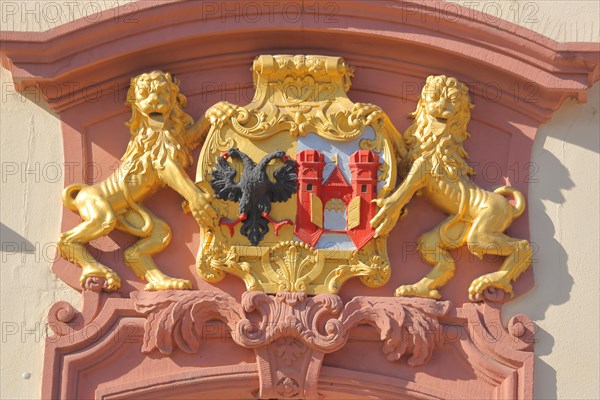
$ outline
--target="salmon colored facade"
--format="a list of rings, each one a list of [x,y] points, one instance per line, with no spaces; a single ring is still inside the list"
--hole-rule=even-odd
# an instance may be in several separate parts
[[[56,303],[47,316],[54,335],[47,339],[42,393],[44,398],[199,398],[457,398],[533,398],[534,325],[526,315],[516,314],[505,327],[501,319],[502,306],[511,299],[499,290],[488,290],[482,302],[470,302],[467,290],[471,281],[483,273],[498,270],[500,260],[474,258],[460,249],[452,250],[458,264],[454,278],[442,290],[442,300],[394,296],[395,287],[418,280],[429,270],[415,249],[419,235],[443,219],[441,211],[418,199],[411,203],[410,211],[387,238],[391,272],[388,284],[373,289],[352,278],[336,293],[277,292],[247,291],[241,280],[229,275],[217,283],[209,283],[196,274],[195,259],[199,241],[197,224],[181,212],[181,198],[166,188],[145,203],[174,229],[171,244],[154,258],[166,274],[192,280],[192,290],[144,291],[144,284],[125,265],[120,255],[132,239],[119,231],[93,242],[123,279],[118,292],[105,293],[101,279],[89,279],[80,286],[80,269],[62,258],[54,263],[52,272],[83,296],[83,308],[77,311],[67,302]],[[218,100],[242,104],[252,101],[252,75],[248,70],[257,56],[265,54],[318,54],[342,57],[357,69],[347,96],[355,102],[378,104],[401,132],[407,128],[427,75],[455,76],[469,86],[473,108],[467,148],[476,173],[474,181],[485,189],[511,184],[527,197],[528,183],[514,175],[511,168],[528,164],[536,131],[571,96],[585,103],[588,88],[600,79],[599,52],[596,45],[558,43],[516,25],[491,26],[481,14],[472,11],[453,14],[431,26],[424,17],[440,11],[419,1],[389,2],[341,1],[334,19],[305,12],[291,19],[286,9],[258,3],[257,9],[221,14],[197,1],[140,2],[135,24],[117,24],[108,16],[91,24],[79,20],[43,33],[2,33],[2,64],[11,70],[17,87],[37,86],[62,121],[65,163],[74,167],[65,184],[98,182],[110,174],[122,155],[129,139],[125,124],[131,112],[123,105],[130,78],[153,69],[168,71],[179,78],[181,92],[188,97],[187,111],[196,121]],[[515,298],[521,296],[535,285],[531,268],[514,283]],[[529,219],[525,213],[510,228],[511,235],[529,239]],[[299,210],[296,227],[315,242],[315,225]],[[81,221],[78,215],[64,208],[62,230],[70,229]],[[347,182],[353,194],[367,184],[367,198],[375,183]],[[355,244],[373,232],[362,219]],[[366,169],[379,167],[372,159]],[[197,163],[200,148],[191,155]],[[288,2],[300,9],[302,2]]]

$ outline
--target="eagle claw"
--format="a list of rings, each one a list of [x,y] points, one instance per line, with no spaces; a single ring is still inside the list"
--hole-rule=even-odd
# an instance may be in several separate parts
[[[219,222],[219,225],[223,225],[227,226],[230,232],[230,236],[233,237],[234,235],[234,228],[238,223],[242,222],[247,219],[247,215],[245,213],[241,213],[237,219],[233,221],[226,218],[221,218]]]
[[[280,221],[275,221],[268,213],[264,212],[263,211],[262,215],[264,218],[268,220],[273,224],[274,228],[274,232],[275,236],[278,236],[279,231],[283,226],[288,225],[293,225],[292,221],[288,219],[287,219]]]

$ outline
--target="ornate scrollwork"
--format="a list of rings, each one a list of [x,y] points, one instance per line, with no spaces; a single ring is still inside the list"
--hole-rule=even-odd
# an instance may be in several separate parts
[[[143,352],[157,350],[164,354],[171,354],[177,347],[188,353],[194,353],[199,350],[202,334],[203,324],[209,320],[219,320],[225,323],[231,331],[233,340],[239,345],[248,348],[259,348],[277,342],[277,352],[287,365],[304,356],[305,347],[324,353],[329,353],[338,350],[347,342],[350,330],[358,325],[368,323],[379,331],[383,345],[383,351],[389,361],[396,361],[409,354],[408,363],[413,366],[423,365],[429,360],[436,345],[440,343],[441,336],[439,319],[449,311],[450,303],[426,299],[416,299],[365,297],[356,297],[344,306],[340,298],[331,294],[322,294],[312,297],[303,292],[281,292],[273,296],[260,292],[245,292],[239,305],[230,295],[200,292],[180,292],[146,293],[140,292],[133,295],[136,310],[146,315]]]
[[[230,330],[234,330],[237,323],[243,318],[243,311],[240,305],[229,295],[212,292],[203,292],[193,291],[189,292],[170,291],[160,293],[134,292],[132,296],[137,311],[146,315],[143,346],[142,351],[147,353],[156,350],[164,354],[170,354],[177,348],[189,353],[197,353],[202,342],[202,333],[206,322],[213,320],[219,320],[227,324]]]
[[[237,106],[227,102],[220,102],[213,106],[206,112],[205,117],[213,122],[216,127],[222,127],[226,124],[239,136],[249,139],[265,139],[282,132],[288,132],[293,136],[305,136],[313,131],[327,139],[337,141],[349,141],[358,138],[367,126],[383,122],[387,118],[380,108],[371,104],[353,103],[347,104],[339,99],[333,101],[329,100],[307,104],[300,99],[290,100],[290,96],[285,94],[283,87],[281,96],[285,99],[277,104],[265,105],[267,112],[247,107]],[[221,145],[227,143],[225,138]],[[351,105],[349,109],[345,107]]]
[[[215,245],[204,252],[198,263],[201,276],[209,282],[218,282],[228,273],[235,275],[244,281],[248,290],[265,290],[269,292],[302,292],[312,288],[326,287],[326,291],[336,293],[343,283],[353,277],[359,277],[365,285],[375,288],[385,285],[391,272],[389,263],[385,257],[378,256],[377,252],[385,252],[385,241],[377,240],[372,245],[380,248],[367,247],[336,259],[334,267],[326,268],[326,250],[315,249],[305,243],[294,241],[283,241],[272,247],[258,247],[253,250],[259,255],[250,256],[251,252],[246,247],[234,246],[228,248],[223,245]],[[260,282],[256,272],[251,268],[253,259],[260,260],[261,272],[266,276],[267,281]],[[241,252],[250,262],[242,261]]]
[[[239,277],[244,281],[248,290],[260,290],[260,287],[251,271],[250,263],[240,261],[240,257],[237,248],[234,246],[227,248],[225,245],[215,244],[209,247],[210,242],[207,242],[207,249],[201,253],[201,257],[197,262],[197,269],[202,278],[210,282],[217,282],[221,280],[225,277],[225,273],[229,273]]]
[[[382,254],[387,254],[385,240],[376,239],[364,248],[354,252],[348,262],[340,265],[332,271],[326,279],[327,284],[330,291],[335,293],[344,282],[353,277],[358,276],[365,285],[374,288],[380,287],[387,282],[391,273],[389,262],[386,257],[379,256]]]
[[[253,348],[273,342],[283,337],[296,339],[311,348],[317,348],[323,351],[338,349],[344,342],[344,338],[335,334],[341,331],[340,321],[335,318],[341,312],[343,305],[340,298],[334,295],[324,294],[313,297],[307,296],[305,292],[290,293],[284,292],[271,296],[261,292],[247,292],[242,299],[242,304],[246,317],[237,325],[238,340],[243,346]],[[325,326],[325,331],[320,331],[319,326]]]
[[[200,186],[212,180],[214,171],[220,169],[216,161],[234,147],[254,161],[262,160],[266,155],[282,151],[294,158],[299,155],[299,143],[304,140],[332,141],[334,146],[356,146],[356,150],[366,150],[372,153],[375,175],[373,198],[387,195],[395,186],[397,158],[405,155],[404,143],[387,116],[378,106],[366,103],[353,103],[347,96],[353,71],[340,57],[282,55],[278,56],[258,56],[253,65],[255,96],[250,104],[241,106],[225,102],[217,103],[206,111],[205,117],[212,125],[198,162],[197,181]],[[336,292],[347,279],[360,276],[364,283],[373,287],[381,286],[389,277],[389,265],[384,243],[368,245],[369,238],[359,245],[334,251],[294,235],[294,230],[283,228],[277,237],[269,231],[260,240],[245,244],[249,240],[236,232],[232,235],[224,229],[201,229],[201,240],[197,266],[201,276],[214,283],[223,278],[223,272],[231,273],[245,280],[248,290],[264,290],[271,293],[279,291],[305,291],[309,293]],[[354,212],[347,229],[371,229],[362,223],[360,216],[375,210],[368,201],[360,207],[359,198],[352,205]],[[230,201],[215,199],[214,206],[224,221],[235,221],[235,217],[243,217]],[[287,204],[272,204],[273,218],[281,221],[295,218],[294,207],[289,205],[298,200],[295,194]],[[347,197],[339,214],[345,213],[350,201],[361,191],[357,185]],[[271,178],[276,166],[272,163],[266,169]],[[232,162],[231,166],[241,178],[240,166]],[[314,210],[318,213],[319,207],[315,199]],[[236,257],[229,250],[234,246]]]

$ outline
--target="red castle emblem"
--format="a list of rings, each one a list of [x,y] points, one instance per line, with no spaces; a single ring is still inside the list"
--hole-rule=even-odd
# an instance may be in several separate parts
[[[357,248],[362,248],[375,234],[369,222],[376,213],[376,207],[371,201],[377,198],[377,187],[378,181],[377,174],[380,163],[377,154],[368,150],[359,150],[353,153],[350,157],[349,167],[352,175],[350,185],[337,165],[324,182],[323,179],[323,170],[325,166],[324,156],[318,150],[306,150],[298,153],[296,159],[298,166],[297,213],[294,231],[295,235],[306,243],[314,247],[324,233],[340,233],[347,234]],[[347,224],[345,230],[333,229],[328,229],[324,221],[323,205],[337,199],[342,202],[346,209],[346,218]]]

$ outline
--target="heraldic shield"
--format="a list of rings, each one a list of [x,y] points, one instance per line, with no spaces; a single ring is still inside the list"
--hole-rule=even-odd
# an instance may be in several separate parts
[[[244,280],[247,290],[278,292],[336,293],[346,280],[358,276],[366,286],[379,287],[389,281],[390,269],[386,248],[386,237],[376,237],[370,222],[377,212],[374,200],[385,197],[395,188],[397,161],[405,150],[401,137],[382,110],[373,104],[353,103],[347,96],[354,70],[339,57],[317,56],[263,55],[256,58],[253,67],[255,94],[251,103],[243,107],[222,101],[208,109],[205,115],[211,126],[200,156],[196,177],[197,185],[213,194],[215,208],[219,211],[218,226],[202,226],[197,266],[200,275],[209,282],[219,282],[228,272]]]

